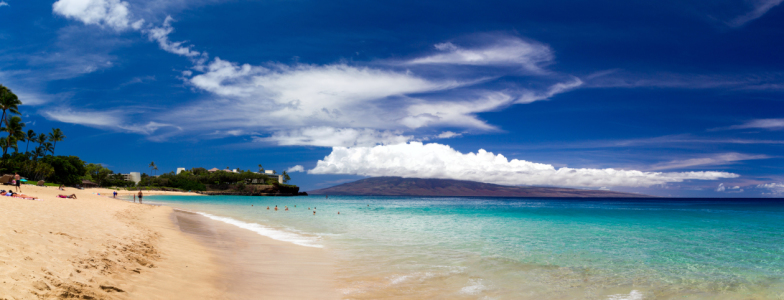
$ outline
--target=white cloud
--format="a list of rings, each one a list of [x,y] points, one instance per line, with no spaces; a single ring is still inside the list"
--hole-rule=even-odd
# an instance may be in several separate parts
[[[437,138],[442,139],[446,139],[450,138],[459,137],[463,135],[461,133],[457,133],[450,131],[445,131],[436,136]]]
[[[0,7],[6,6],[10,6],[7,2],[3,1],[0,1]]]
[[[784,183],[777,183],[773,182],[775,183],[760,184],[756,186],[757,188],[770,190],[769,191],[769,193],[764,193],[762,194],[777,195],[784,194]]]
[[[305,172],[304,167],[301,165],[296,165],[287,169],[287,173],[300,172]]]
[[[718,192],[738,193],[745,191],[739,186],[726,186],[722,183],[720,183],[716,190]]]
[[[75,19],[89,25],[107,26],[119,31],[126,30],[129,26],[131,16],[127,2],[118,0],[59,0],[53,4],[53,12],[68,18]]]
[[[121,110],[101,111],[97,111],[83,110],[79,111],[65,107],[53,108],[41,111],[41,114],[48,119],[66,123],[75,124],[92,127],[120,131],[136,133],[146,135],[150,135],[162,128],[172,128],[178,130],[183,130],[179,127],[174,125],[161,123],[150,121],[145,124],[130,124],[126,120],[125,116],[130,112]],[[160,140],[161,135],[153,138]]]
[[[663,163],[656,164],[651,166],[650,170],[657,170],[680,169],[698,166],[719,165],[724,165],[739,161],[749,160],[764,159],[771,158],[766,155],[752,155],[737,153],[723,153],[721,154],[716,154],[709,157],[695,158],[683,160],[675,160]]]
[[[395,144],[404,143],[413,139],[413,136],[403,136],[400,132],[386,131],[381,131],[370,129],[338,128],[327,127],[308,127],[276,132],[272,136],[264,138],[258,137],[254,140],[264,142],[273,142],[279,145],[313,146],[330,147],[337,145],[345,147],[360,146],[372,146],[380,144]]]
[[[784,129],[784,118],[780,119],[759,119],[750,121],[746,123],[740,125],[730,126],[729,129],[764,129],[775,130]]]
[[[556,169],[553,165],[529,162],[515,159],[509,160],[502,155],[480,150],[476,153],[463,154],[448,146],[434,143],[428,144],[411,142],[406,144],[388,145],[369,147],[335,147],[330,155],[319,161],[314,169],[307,171],[312,174],[347,174],[367,176],[394,176],[424,178],[442,178],[468,180],[509,185],[540,185],[586,187],[607,187],[611,186],[642,187],[689,180],[714,180],[724,178],[734,178],[740,176],[732,173],[707,171],[693,172],[646,172],[633,170],[570,168],[565,167]]]
[[[521,66],[530,71],[540,72],[542,65],[552,61],[554,57],[551,49],[547,46],[537,42],[529,41],[525,41],[517,37],[504,36],[500,37],[492,37],[489,42],[485,41],[482,45],[474,47],[461,47],[450,42],[436,44],[435,47],[439,53],[428,56],[412,59],[406,63],[411,65],[426,64],[482,65],[499,66],[507,66],[514,65]]]
[[[155,27],[145,31],[151,41],[157,41],[161,49],[168,52],[179,55],[191,58],[195,58],[203,56],[202,60],[197,63],[199,64],[203,63],[207,59],[206,54],[195,50],[191,50],[191,45],[187,46],[183,46],[184,42],[171,42],[168,37],[175,29],[170,25],[174,21],[171,16],[167,16],[164,21],[162,27]],[[144,20],[140,20],[142,23],[137,22],[133,24],[133,28],[140,29]]]
[[[732,27],[739,27],[762,16],[766,13],[771,9],[781,4],[783,0],[752,0],[753,5],[753,9],[747,13],[743,15],[737,17],[729,22],[728,21],[728,25]]]

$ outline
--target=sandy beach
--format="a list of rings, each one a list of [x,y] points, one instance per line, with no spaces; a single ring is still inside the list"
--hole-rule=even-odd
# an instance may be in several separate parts
[[[330,280],[331,262],[322,249],[311,249],[277,241],[197,215],[181,212],[165,206],[142,205],[105,197],[113,190],[103,189],[76,190],[71,188],[61,191],[53,187],[23,186],[23,194],[38,197],[39,201],[0,196],[0,299],[56,299],[67,298],[102,299],[331,299],[334,289]],[[57,198],[58,194],[76,194],[78,199]],[[173,192],[154,192],[158,194],[184,194]]]

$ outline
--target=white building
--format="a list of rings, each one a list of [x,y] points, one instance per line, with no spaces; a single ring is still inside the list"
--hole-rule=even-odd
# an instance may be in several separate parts
[[[138,184],[141,180],[141,176],[140,172],[131,172],[128,174],[121,174],[124,178],[124,180],[129,181],[131,181],[138,185]]]
[[[265,172],[265,174],[270,175],[275,175],[276,173],[276,171],[274,170],[264,170]]]
[[[177,168],[176,171],[176,175],[181,174],[179,173],[183,172],[187,170],[184,168]]]

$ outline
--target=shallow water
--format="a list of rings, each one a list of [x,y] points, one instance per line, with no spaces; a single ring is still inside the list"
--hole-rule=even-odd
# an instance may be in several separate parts
[[[149,196],[145,200],[202,213],[214,219],[252,230],[262,235],[308,247],[324,247],[338,256],[340,289],[346,299],[614,299],[784,299],[784,200],[662,199],[629,200],[605,199],[594,200],[485,198],[332,196],[328,200],[321,197]]]

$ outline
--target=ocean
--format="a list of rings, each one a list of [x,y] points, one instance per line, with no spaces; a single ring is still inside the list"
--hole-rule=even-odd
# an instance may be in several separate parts
[[[337,282],[344,299],[607,299],[611,300],[666,299],[784,299],[784,199],[533,199],[462,197],[388,197],[354,196],[264,197],[225,196],[147,196],[144,200],[187,210],[273,238],[306,247],[325,248],[337,261]]]

